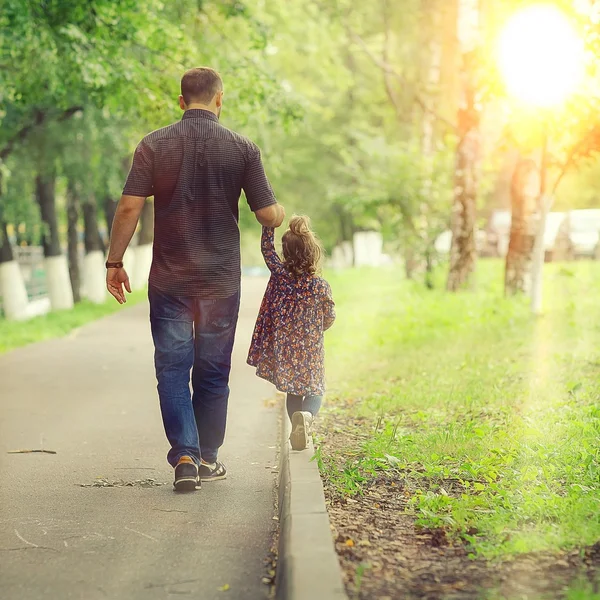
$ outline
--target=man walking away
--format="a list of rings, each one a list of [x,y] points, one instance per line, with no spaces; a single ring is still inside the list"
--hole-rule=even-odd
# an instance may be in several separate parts
[[[148,134],[139,144],[114,218],[107,266],[107,288],[120,303],[126,302],[124,290],[131,291],[129,279],[121,261],[134,233],[146,198],[154,195],[155,229],[152,264],[149,281],[150,323],[155,349],[155,364],[161,411],[166,434],[171,447],[166,458],[175,470],[174,488],[179,491],[199,489],[202,482],[226,478],[226,468],[216,458],[225,436],[232,348],[239,311],[241,270],[238,203],[243,188],[250,207],[260,224],[267,227],[280,227],[285,214],[282,206],[278,204],[264,171],[258,147],[248,139],[225,128],[219,122],[223,98],[223,85],[220,75],[211,68],[195,68],[186,72],[181,81],[180,108],[185,111],[181,121]],[[193,390],[190,396],[190,370]]]

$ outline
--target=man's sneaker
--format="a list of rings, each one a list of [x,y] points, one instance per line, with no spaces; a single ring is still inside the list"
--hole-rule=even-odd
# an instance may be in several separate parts
[[[179,460],[175,468],[175,472],[174,489],[177,491],[193,491],[197,489],[200,489],[201,485],[198,473],[198,467],[192,458],[188,456],[182,456]]]
[[[225,466],[221,463],[217,461],[211,464],[204,461],[202,461],[199,470],[199,476],[201,481],[210,481],[221,480],[226,478],[227,472]]]
[[[307,448],[313,420],[313,416],[310,412],[304,411],[299,411],[292,414],[292,430],[290,436],[291,445],[293,450],[301,451]]]

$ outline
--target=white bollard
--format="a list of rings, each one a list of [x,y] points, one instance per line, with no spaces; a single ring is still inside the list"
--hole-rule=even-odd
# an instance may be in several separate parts
[[[52,310],[57,310],[72,309],[74,305],[72,289],[69,274],[67,259],[63,254],[59,256],[47,257],[44,261],[48,291]]]
[[[101,250],[98,250],[87,253],[84,259],[83,276],[85,293],[88,300],[96,304],[101,304],[105,302],[107,297],[105,259],[104,254]]]
[[[373,231],[371,232],[367,232],[366,241],[367,239],[367,249],[370,265],[376,267],[381,266],[383,249],[383,239],[381,233]]]
[[[358,232],[354,234],[354,260],[355,266],[373,266],[375,267],[380,266],[383,242],[380,232],[370,231],[368,232]]]
[[[345,261],[345,254],[342,248],[339,245],[334,247],[332,254],[331,260],[331,264],[334,269],[342,269],[346,266]]]
[[[27,310],[29,302],[23,276],[18,262],[14,260],[0,264],[0,292],[2,296],[2,301],[4,313],[7,320],[22,320],[28,318]]]
[[[451,250],[452,238],[452,231],[445,231],[436,238],[435,244],[435,249],[438,254],[449,255]]]
[[[139,290],[144,288],[148,282],[153,255],[153,244],[146,244],[142,245],[138,245],[135,249],[135,263],[134,268],[130,276],[132,290]]]
[[[348,241],[343,241],[340,245],[344,254],[344,267],[352,267],[354,263],[354,254],[353,243]]]

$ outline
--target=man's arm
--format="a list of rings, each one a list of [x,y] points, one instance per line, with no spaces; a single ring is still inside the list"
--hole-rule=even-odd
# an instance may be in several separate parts
[[[276,203],[261,209],[256,210],[255,213],[256,218],[263,227],[272,228],[276,228],[281,225],[285,217],[285,211],[282,205]]]
[[[134,234],[146,199],[138,196],[122,195],[116,210],[111,230],[110,245],[107,262],[112,263],[122,262],[124,254]],[[107,289],[120,304],[126,303],[126,299],[123,289],[123,284],[128,293],[132,293],[128,275],[123,267],[119,268],[107,268]]]
[[[262,162],[260,152],[256,146],[252,145],[246,158],[246,166],[242,185],[249,205],[259,223],[264,227],[275,228],[281,225],[285,216],[285,212],[282,206],[278,204],[270,184],[266,176]]]
[[[123,194],[119,202],[112,225],[108,262],[121,263],[126,250],[136,229],[146,198],[154,195],[153,178],[154,152],[145,137],[138,145],[134,154],[132,166],[123,190]],[[107,272],[107,289],[121,305],[126,302],[123,286],[131,294],[129,278],[124,268],[120,268],[109,268]]]

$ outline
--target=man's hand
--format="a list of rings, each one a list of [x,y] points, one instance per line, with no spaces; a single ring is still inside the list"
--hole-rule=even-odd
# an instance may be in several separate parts
[[[127,303],[123,288],[123,284],[128,293],[131,293],[131,288],[128,275],[124,268],[109,268],[107,271],[106,283],[107,281],[107,288],[111,295],[121,304]]]

